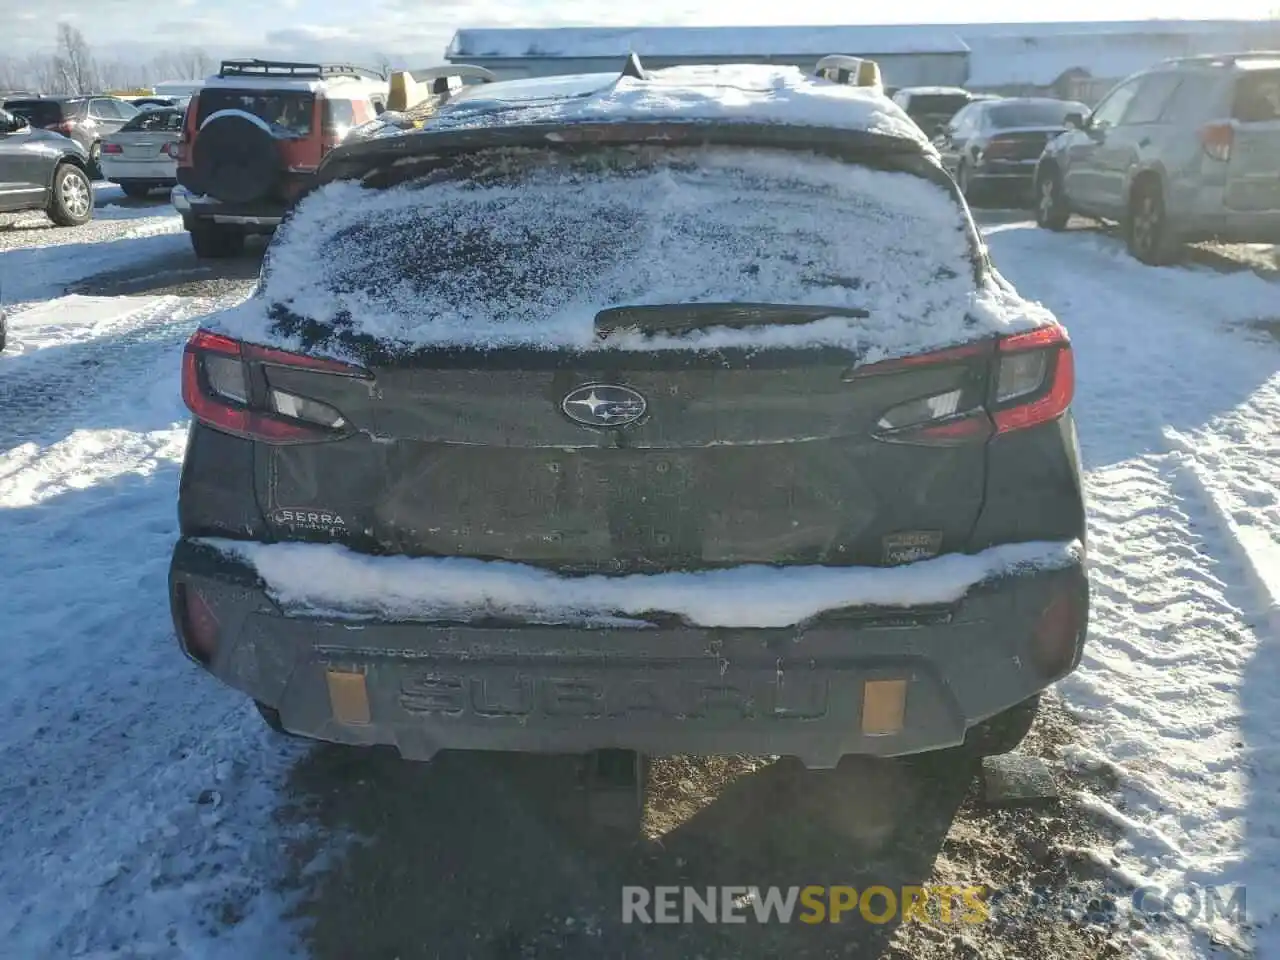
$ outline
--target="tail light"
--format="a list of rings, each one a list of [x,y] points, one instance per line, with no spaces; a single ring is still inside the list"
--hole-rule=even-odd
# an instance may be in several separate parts
[[[207,666],[211,663],[217,650],[219,627],[219,621],[211,606],[198,589],[188,584],[179,583],[174,586],[174,608],[177,615],[180,642],[184,651],[200,664]]]
[[[1006,433],[1035,426],[1055,420],[1066,412],[1074,395],[1074,358],[1065,329],[1054,324],[1025,333],[1002,338],[997,345],[998,360],[991,407],[997,433]]]
[[[115,143],[105,142],[101,144],[101,153],[104,154],[118,155],[123,153],[123,149],[121,145]]]
[[[1200,140],[1204,151],[1211,159],[1222,162],[1226,162],[1230,160],[1235,137],[1235,128],[1231,123],[1227,122],[1210,123],[1199,130]]]
[[[1085,616],[1087,601],[1073,581],[1063,579],[1057,584],[1051,597],[1037,620],[1033,634],[1032,658],[1034,665],[1045,679],[1056,679],[1066,674],[1075,666],[1080,647],[1080,636],[1086,625]]]
[[[340,439],[353,431],[339,410],[326,403],[276,388],[271,384],[269,373],[272,368],[298,369],[342,377],[370,378],[368,371],[346,363],[247,344],[200,329],[190,339],[183,354],[182,399],[198,421],[225,433],[270,443],[298,443]]]
[[[181,145],[175,141],[164,144],[161,152],[173,159],[177,160],[181,158]]]
[[[73,131],[73,124],[69,121],[64,120],[52,124],[46,125],[45,129],[59,133],[65,136],[70,136]]]
[[[897,404],[882,413],[875,428],[875,437],[888,442],[946,446],[984,441],[991,436],[1025,429],[1055,420],[1067,411],[1074,393],[1074,359],[1065,330],[1055,324],[1024,333],[955,348],[881,362],[854,370],[849,379],[896,374],[920,367],[965,364],[975,368],[975,376],[950,389]],[[990,377],[979,376],[979,362],[989,362]]]
[[[985,157],[999,158],[1011,156],[1015,151],[1016,142],[1011,140],[997,138],[990,140],[982,152]]]

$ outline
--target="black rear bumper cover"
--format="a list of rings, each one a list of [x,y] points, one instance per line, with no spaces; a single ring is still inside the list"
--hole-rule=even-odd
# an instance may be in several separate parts
[[[441,748],[570,753],[606,748],[632,749],[653,755],[746,753],[796,756],[810,767],[830,767],[846,754],[894,756],[960,745],[967,729],[1040,691],[1076,668],[1086,633],[1088,587],[1083,565],[1016,573],[977,585],[961,600],[949,606],[835,614],[789,629],[713,629],[683,626],[641,629],[371,621],[285,614],[268,596],[252,567],[186,538],[174,549],[170,592],[180,644],[187,653],[179,595],[197,589],[219,622],[217,650],[203,665],[221,680],[279,711],[284,728],[304,736],[346,744],[394,744],[407,759],[428,759]],[[904,724],[896,734],[862,732],[863,683],[879,678],[907,681]],[[369,723],[340,723],[330,708],[328,670],[363,673],[369,704]],[[1066,647],[1048,658],[1037,640],[1037,623],[1053,601],[1071,605],[1078,628]]]

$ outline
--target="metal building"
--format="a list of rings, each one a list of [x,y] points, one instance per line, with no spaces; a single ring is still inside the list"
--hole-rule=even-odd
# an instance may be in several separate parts
[[[660,67],[691,63],[754,62],[793,64],[809,70],[822,55],[837,53],[866,56],[880,61],[886,86],[948,85],[1009,95],[1047,94],[1094,102],[1115,82],[1160,60],[1171,57],[1280,48],[1280,19],[1254,20],[1172,20],[914,25],[460,29],[445,54],[448,61],[478,63],[505,78],[614,70],[629,51],[638,53],[648,67]]]
[[[458,30],[446,53],[447,60],[484,66],[504,79],[546,75],[613,71],[627,54],[635,51],[649,68],[692,64],[748,62],[795,65],[809,71],[821,56],[838,53],[869,57],[878,61],[887,86],[960,85],[966,77],[968,47],[951,28],[870,25],[866,26],[698,27],[469,29]]]

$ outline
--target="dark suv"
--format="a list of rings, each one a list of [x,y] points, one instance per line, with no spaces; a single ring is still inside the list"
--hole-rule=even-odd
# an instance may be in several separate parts
[[[425,759],[444,748],[571,752],[785,754],[822,768],[849,754],[897,755],[967,744],[983,753],[1010,750],[1028,730],[1041,691],[1077,665],[1086,633],[1085,516],[1073,419],[1073,352],[1060,325],[1018,296],[989,264],[965,205],[929,143],[889,100],[782,67],[712,67],[648,74],[633,64],[626,74],[494,83],[454,99],[422,128],[341,145],[271,242],[258,295],[195,333],[185,351],[182,392],[193,416],[180,490],[181,535],[171,566],[171,605],[182,651],[257,702],[270,723],[295,734],[351,744],[394,744],[405,757]]]

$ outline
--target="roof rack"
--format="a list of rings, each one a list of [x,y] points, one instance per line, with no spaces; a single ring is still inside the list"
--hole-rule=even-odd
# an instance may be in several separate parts
[[[222,60],[218,74],[220,78],[239,77],[302,79],[323,79],[342,76],[381,80],[387,79],[382,73],[355,65],[342,63],[329,64],[252,59]]]
[[[490,83],[499,79],[493,72],[480,66],[457,64],[392,72],[389,81],[388,109],[399,112],[405,111],[431,97],[444,97],[452,94],[462,87],[466,80],[476,80],[482,83]]]

